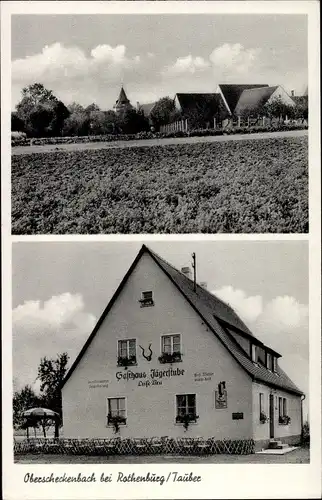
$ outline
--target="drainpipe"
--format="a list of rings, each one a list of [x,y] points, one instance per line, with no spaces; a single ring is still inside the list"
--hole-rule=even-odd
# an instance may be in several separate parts
[[[305,400],[306,396],[303,394],[301,397],[301,442],[303,442],[303,401]]]

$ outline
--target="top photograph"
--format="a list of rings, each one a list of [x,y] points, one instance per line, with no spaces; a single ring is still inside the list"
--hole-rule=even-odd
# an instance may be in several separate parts
[[[142,234],[293,233],[309,233],[308,154],[309,117],[308,38],[308,18],[301,14],[178,14],[149,14],[11,15],[11,234],[17,235],[54,234]]]

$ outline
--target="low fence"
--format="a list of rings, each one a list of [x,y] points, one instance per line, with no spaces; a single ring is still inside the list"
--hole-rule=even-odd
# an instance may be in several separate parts
[[[186,119],[184,120],[180,120],[169,124],[163,125],[160,126],[160,133],[166,133],[164,134],[175,132],[187,132],[188,130],[188,120]]]
[[[14,441],[14,454],[24,454],[28,453],[37,454],[90,455],[173,455],[208,455],[223,454],[246,455],[254,453],[255,449],[255,443],[253,439],[235,440],[216,440],[212,438],[207,439],[199,438],[143,438],[119,438],[101,439],[44,439],[34,438],[22,441]]]

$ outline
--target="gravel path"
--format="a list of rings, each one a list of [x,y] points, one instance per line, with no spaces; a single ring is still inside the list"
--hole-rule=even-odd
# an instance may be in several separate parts
[[[308,135],[308,130],[293,130],[295,131],[277,132],[270,132],[250,134],[244,134],[217,136],[195,137],[175,138],[153,139],[108,142],[98,142],[79,144],[69,144],[34,146],[18,146],[12,148],[12,155],[17,155],[35,153],[63,151],[88,150],[133,147],[146,147],[158,145],[190,144],[209,142],[216,142],[235,141],[255,139],[257,140],[262,139],[285,137],[302,137]]]

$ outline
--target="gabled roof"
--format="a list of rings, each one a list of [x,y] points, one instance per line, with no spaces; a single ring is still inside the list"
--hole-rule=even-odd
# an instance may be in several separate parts
[[[275,374],[262,365],[253,363],[251,359],[234,338],[233,332],[237,332],[243,336],[248,338],[254,343],[263,347],[263,343],[254,337],[251,332],[231,307],[196,283],[196,291],[194,291],[194,282],[144,245],[143,244],[140,250],[136,257],[95,327],[67,374],[63,381],[62,386],[63,387],[75,369],[123,288],[140,259],[145,252],[149,254],[161,270],[167,275],[170,280],[202,319],[208,327],[226,348],[242,368],[255,380],[301,395],[302,393],[289,378],[279,366]],[[269,348],[267,349],[277,357],[281,357],[278,353]]]
[[[126,95],[126,94],[122,85],[120,92],[119,97],[116,102],[117,105],[124,104],[128,104],[130,102]]]
[[[206,106],[216,111],[222,99],[220,94],[212,93],[177,93],[176,96],[183,112],[186,110],[194,108],[200,106]]]
[[[147,117],[149,116],[156,103],[157,102],[153,102],[153,103],[140,104],[139,107],[139,109],[143,111],[144,115]]]
[[[269,99],[279,86],[266,86],[268,87],[263,87],[248,89],[244,90],[241,95],[235,108],[235,112],[237,115],[247,110],[255,110],[262,106],[266,104]]]
[[[219,87],[222,93],[231,113],[233,113],[240,97],[244,90],[257,88],[268,87],[268,84],[220,84]]]

